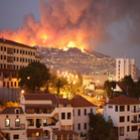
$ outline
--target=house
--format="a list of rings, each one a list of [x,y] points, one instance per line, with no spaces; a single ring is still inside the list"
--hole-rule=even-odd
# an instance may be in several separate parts
[[[97,106],[96,106],[90,102],[86,100],[86,99],[79,95],[76,95],[71,101],[73,109],[73,130],[77,132],[78,133],[85,135],[87,135],[89,128],[89,124],[88,126],[89,120],[88,114],[90,113],[92,113],[96,114],[96,110]]]
[[[107,101],[104,107],[103,115],[106,121],[109,121],[107,120],[112,119],[116,133],[117,133],[118,137],[119,140],[125,140],[127,138],[134,139],[138,139],[138,131],[140,123],[140,101],[134,98],[131,98],[124,95],[121,95],[117,97],[112,99],[112,100]]]

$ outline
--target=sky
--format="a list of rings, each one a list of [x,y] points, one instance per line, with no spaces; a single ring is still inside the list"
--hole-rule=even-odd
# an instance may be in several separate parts
[[[0,37],[4,36],[5,38],[17,41],[26,44],[30,45],[49,46],[54,46],[58,48],[70,47],[87,48],[110,56],[114,58],[123,57],[127,56],[129,58],[135,58],[138,67],[140,67],[140,38],[139,40],[140,32],[140,11],[139,13],[140,5],[140,1],[138,0],[133,1],[131,0],[94,0],[30,0],[26,0],[22,1],[16,0],[1,0],[0,9]]]

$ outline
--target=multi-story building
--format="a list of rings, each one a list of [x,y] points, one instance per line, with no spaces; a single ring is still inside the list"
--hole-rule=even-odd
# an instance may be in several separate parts
[[[136,77],[136,63],[135,59],[121,58],[117,58],[116,61],[116,81],[119,81],[126,76],[127,76],[131,75],[132,79],[135,79]]]
[[[76,96],[77,99],[73,99],[72,101],[67,99],[59,99],[56,95],[52,94],[23,94],[21,97],[20,103],[20,107],[16,108],[7,108],[3,110],[0,114],[0,124],[1,130],[4,136],[8,138],[9,136],[11,140],[17,139],[24,140],[26,136],[28,139],[41,138],[45,138],[48,140],[79,140],[80,138],[80,134],[78,133],[87,133],[89,119],[87,114],[91,112],[92,110],[95,114],[96,112],[96,106],[95,106],[87,101],[83,98],[79,96]],[[73,130],[73,124],[77,124],[78,126],[77,122],[81,124],[81,130],[77,129],[77,128]],[[80,109],[81,110],[81,114],[77,116],[76,114],[72,115],[74,111],[76,113]],[[80,106],[75,102],[81,102],[82,106]],[[18,131],[17,129],[16,123],[18,120]],[[19,113],[23,113],[20,117]],[[17,131],[13,131],[13,130],[17,130]],[[75,121],[78,120],[78,122]],[[17,121],[15,120],[18,119]],[[24,132],[21,131],[26,131]]]
[[[1,40],[0,38],[0,87],[6,87],[13,88],[11,87],[17,88],[18,86],[17,74],[18,70],[19,70],[24,67],[28,66],[29,62],[40,61],[40,58],[35,56],[35,54],[36,48],[32,47],[22,44],[2,38]]]
[[[140,124],[140,101],[134,98],[131,98],[124,95],[121,95],[109,101],[107,100],[106,104],[104,105],[104,109],[103,114],[106,121],[108,121],[108,119],[112,119],[115,130],[116,134],[117,132],[118,138],[119,140],[132,139],[138,139],[138,131]]]
[[[89,127],[88,122],[89,124],[89,119],[88,115],[89,113],[93,113],[96,114],[96,106],[90,102],[86,100],[84,100],[86,99],[78,95],[76,95],[71,101],[73,109],[73,130],[75,130],[75,131],[84,135],[87,135],[88,133]]]

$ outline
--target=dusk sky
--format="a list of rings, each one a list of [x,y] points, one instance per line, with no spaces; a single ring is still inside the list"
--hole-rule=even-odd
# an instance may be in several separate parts
[[[68,47],[73,45],[79,48],[86,48],[94,50],[110,56],[114,58],[119,57],[124,57],[126,54],[128,58],[135,58],[137,64],[140,68],[140,0],[47,0],[22,0],[24,1],[16,0],[1,0],[0,9],[0,37],[4,36],[3,37],[33,46],[33,45],[46,46],[54,46],[58,48]]]

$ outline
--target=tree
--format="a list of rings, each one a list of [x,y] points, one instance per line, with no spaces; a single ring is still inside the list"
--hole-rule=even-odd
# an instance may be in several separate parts
[[[67,79],[63,77],[59,77],[56,75],[52,75],[51,81],[53,86],[56,88],[57,88],[57,93],[59,96],[60,92],[60,88],[62,88],[66,85],[68,84]]]
[[[21,78],[20,82],[19,83],[20,87],[24,88],[30,91],[35,92],[35,89],[39,89],[42,85],[40,72],[36,69],[32,67],[26,67],[21,69],[20,68],[19,74],[19,78]]]
[[[113,124],[111,119],[110,119],[107,121],[105,121],[105,120],[101,114],[96,114],[90,113],[89,116],[89,127],[90,125],[89,132],[90,138],[96,140],[108,140],[108,138],[113,138],[111,139],[116,140],[116,137],[113,130]]]
[[[114,90],[116,86],[116,82],[115,81],[111,81],[107,80],[106,82],[105,80],[104,87],[105,92],[106,90],[107,97],[112,98],[114,97],[114,93],[113,90]]]
[[[33,62],[29,64],[28,67],[26,67],[20,70],[19,73],[19,78],[21,78],[21,80],[19,84],[22,88],[26,88],[29,91],[35,92],[36,88],[38,91],[40,88],[41,87],[45,85],[46,84],[48,85],[50,78],[50,74],[51,76],[49,69],[45,66],[46,65],[39,62]]]

